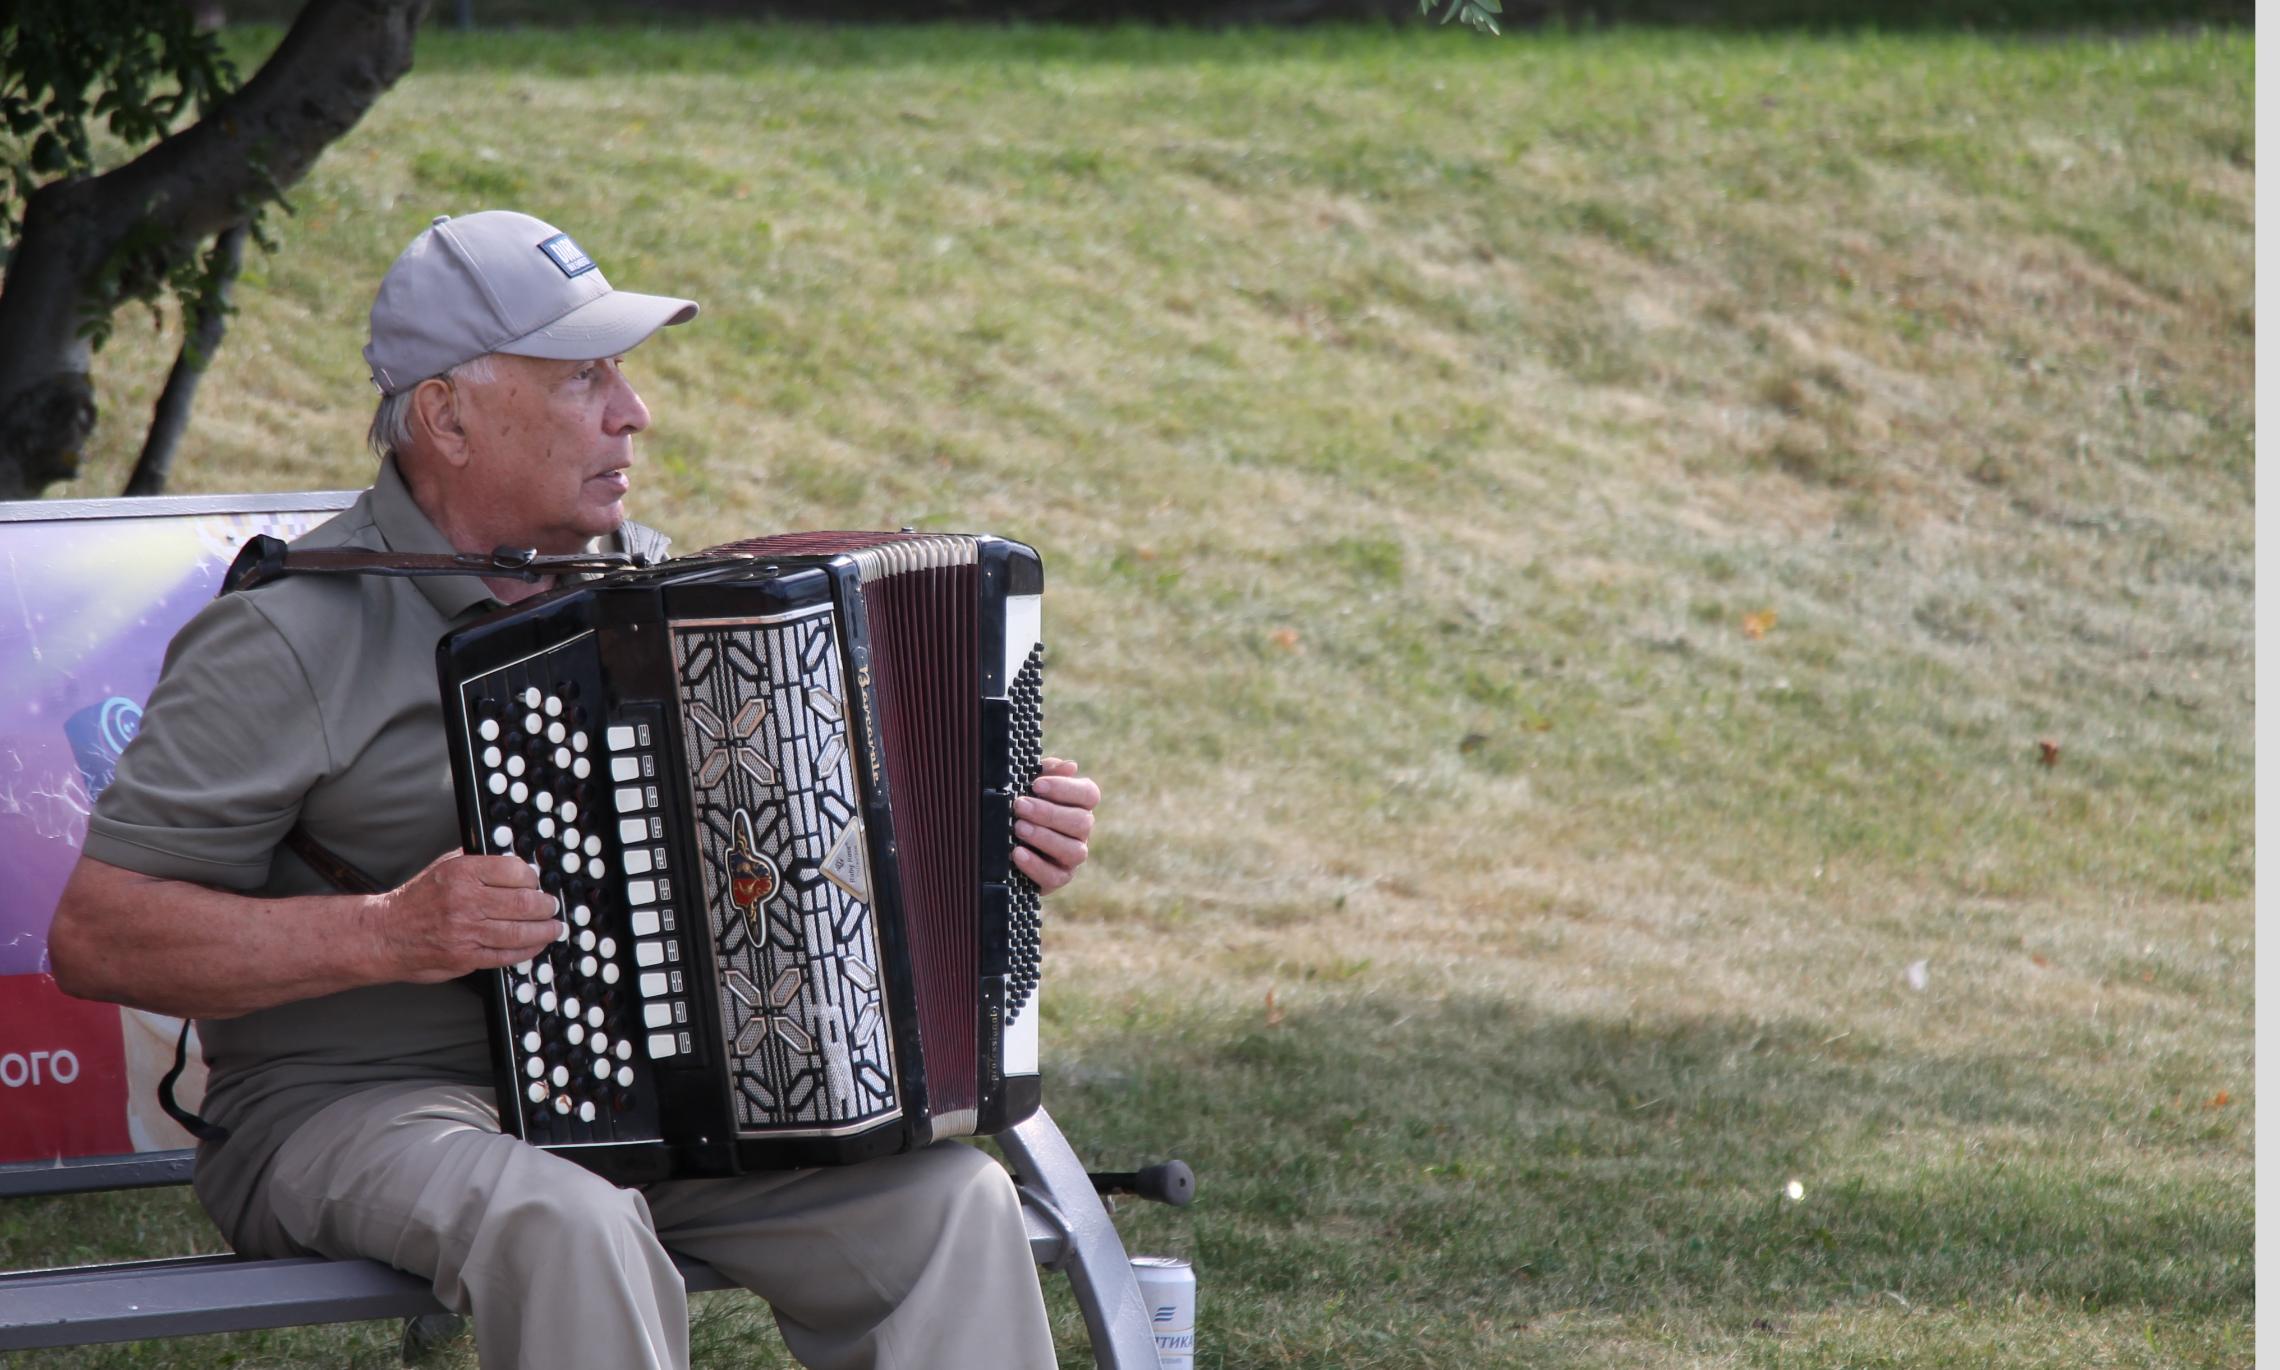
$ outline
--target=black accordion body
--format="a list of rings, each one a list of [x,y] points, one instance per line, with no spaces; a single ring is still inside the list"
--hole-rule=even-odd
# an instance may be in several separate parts
[[[456,630],[439,643],[439,671],[466,850],[526,858],[562,905],[569,936],[529,962],[486,976],[501,1117],[506,1130],[623,1183],[855,1161],[1013,1126],[1038,1108],[1039,892],[1011,863],[1012,800],[1036,778],[1041,760],[1041,565],[1032,548],[997,538],[890,533],[804,533],[758,539],[556,590]]]

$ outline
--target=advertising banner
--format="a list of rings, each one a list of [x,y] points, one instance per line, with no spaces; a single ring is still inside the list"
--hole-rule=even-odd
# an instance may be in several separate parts
[[[135,731],[173,633],[214,594],[239,547],[257,532],[290,538],[316,525],[354,498],[349,493],[294,496],[36,502],[0,505],[0,1166],[177,1149],[193,1143],[157,1106],[156,1083],[172,1062],[179,1021],[66,997],[47,972],[47,932],[55,905],[80,851],[89,813]],[[203,1089],[203,1072],[194,1043],[177,1098],[194,1109]]]

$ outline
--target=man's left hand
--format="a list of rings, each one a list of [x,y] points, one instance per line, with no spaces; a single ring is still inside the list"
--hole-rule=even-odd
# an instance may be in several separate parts
[[[1014,802],[1016,847],[1013,852],[1014,863],[1047,894],[1066,885],[1087,858],[1101,791],[1094,781],[1080,775],[1076,762],[1047,756],[1029,795],[1019,797]]]

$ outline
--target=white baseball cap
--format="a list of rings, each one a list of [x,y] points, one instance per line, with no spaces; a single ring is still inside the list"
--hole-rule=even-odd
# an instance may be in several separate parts
[[[370,339],[363,351],[374,384],[384,396],[398,393],[477,356],[496,353],[562,360],[586,360],[621,355],[664,326],[685,323],[699,312],[694,301],[613,290],[597,266],[566,234],[533,216],[493,209],[460,217],[440,215],[400,255],[382,280],[370,313]]]

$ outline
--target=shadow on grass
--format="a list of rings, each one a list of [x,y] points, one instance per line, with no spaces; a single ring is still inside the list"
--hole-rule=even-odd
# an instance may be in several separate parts
[[[2162,1131],[2124,1117],[2122,1097],[2087,1097],[1994,1050],[1974,1060],[1905,1058],[1814,1024],[1693,1021],[1645,1025],[1540,1017],[1513,1003],[1465,998],[1414,1004],[1357,996],[1335,1006],[1290,1012],[1279,1024],[1145,1022],[1086,1030],[1081,1068],[1047,1080],[1049,1105],[1082,1154],[1101,1165],[1179,1154],[1199,1172],[1199,1206],[1180,1214],[1143,1206],[1120,1218],[1138,1249],[1172,1245],[1211,1270],[1224,1327],[1268,1326],[1299,1302],[1342,1308],[1344,1319],[1397,1319],[1403,1304],[1461,1325],[1579,1309],[1615,1314],[1682,1306],[1714,1325],[1895,1295],[1909,1306],[1983,1306],[2024,1297],[2083,1312],[2127,1308],[2249,1317],[2253,1307],[2251,1202],[2245,1153],[2228,1128]]]

